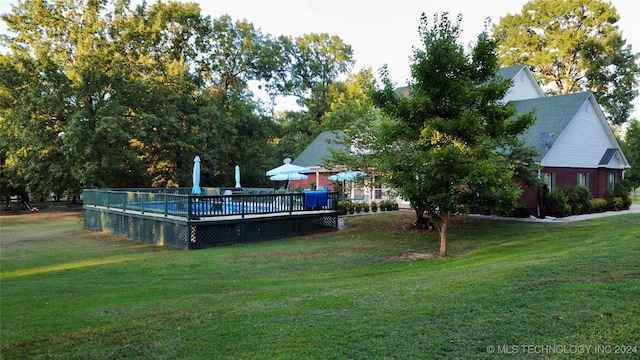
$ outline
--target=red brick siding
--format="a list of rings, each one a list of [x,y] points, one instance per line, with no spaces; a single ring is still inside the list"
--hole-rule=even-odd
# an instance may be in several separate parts
[[[543,168],[540,173],[555,173],[555,188],[565,188],[577,186],[577,173],[589,174],[589,188],[592,198],[602,197],[607,188],[607,178],[609,174],[615,174],[618,181],[622,178],[622,169],[614,169],[600,168],[596,169],[582,168]],[[532,215],[537,215],[537,208],[538,196],[536,190],[523,185],[523,193],[518,202],[528,204]]]

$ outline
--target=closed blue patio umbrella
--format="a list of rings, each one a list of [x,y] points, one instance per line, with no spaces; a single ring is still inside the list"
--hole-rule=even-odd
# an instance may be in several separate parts
[[[192,194],[194,194],[198,195],[202,193],[200,186],[199,187],[200,181],[200,164],[201,160],[200,160],[199,156],[196,156],[194,160],[193,177],[193,181]]]
[[[235,167],[235,187],[236,189],[241,188],[240,181],[240,168],[237,164]]]

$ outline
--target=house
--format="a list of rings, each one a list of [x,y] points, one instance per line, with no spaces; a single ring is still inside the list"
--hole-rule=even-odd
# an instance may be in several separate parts
[[[526,145],[537,150],[539,156],[535,159],[541,166],[540,176],[547,184],[548,190],[579,186],[589,187],[592,197],[602,197],[607,189],[612,190],[615,183],[623,178],[625,169],[630,167],[594,95],[590,91],[579,93],[546,97],[526,65],[519,65],[499,70],[498,74],[513,81],[513,85],[503,101],[509,102],[522,114],[533,112],[537,120],[522,137]],[[539,215],[538,190],[525,187],[520,201],[529,205],[530,214]]]
[[[546,96],[534,77],[533,74],[526,65],[518,65],[500,69],[497,74],[499,76],[503,78],[512,80],[513,84],[503,99],[502,98],[503,103],[520,100],[536,98],[542,98]]]
[[[328,177],[346,169],[339,168],[329,169],[323,167],[324,160],[332,158],[332,151],[337,152],[350,153],[356,150],[351,146],[344,144],[345,133],[342,131],[324,131],[317,136],[307,148],[297,157],[292,162],[292,164],[309,168],[311,172],[304,174],[309,177],[304,180],[291,181],[291,187],[297,188],[320,189],[326,186],[332,191],[338,191],[338,182],[328,180]],[[402,207],[408,207],[410,203],[400,198],[394,197],[391,190],[383,185],[374,185],[374,178],[366,179],[364,186],[354,186],[354,183],[347,181],[341,183],[341,189],[345,197],[358,202],[368,203],[371,201],[376,201],[393,199]]]
[[[554,96],[546,96],[526,64],[499,69],[498,75],[513,82],[512,86],[502,101],[509,102],[522,114],[533,112],[536,118],[535,122],[522,137],[526,145],[537,150],[539,154],[535,159],[541,165],[540,176],[547,184],[548,190],[586,185],[590,190],[592,197],[602,197],[607,189],[613,189],[614,184],[623,178],[625,170],[630,167],[594,95],[590,91],[579,93]],[[311,173],[304,187],[309,187],[313,183],[318,187],[331,185],[327,179],[335,170],[321,168],[322,159],[331,156],[330,148],[343,151],[348,150],[345,145],[337,144],[335,140],[344,136],[344,132],[323,132],[292,163],[311,168],[316,174]],[[538,189],[525,187],[519,202],[528,204],[531,214],[540,215],[538,203]],[[367,194],[367,189],[361,189],[367,198],[373,200],[388,196],[385,188],[374,189]],[[395,89],[398,95],[407,94],[408,87]],[[405,203],[400,198],[399,203]]]
[[[309,177],[304,180],[299,180],[291,181],[291,187],[298,188],[317,189],[321,189],[327,185],[333,192],[333,183],[326,178],[334,173],[338,172],[338,170],[330,169],[326,169],[322,166],[324,159],[333,157],[331,151],[347,152],[350,149],[342,142],[345,135],[343,131],[324,131],[317,136],[292,162],[292,164],[309,168],[311,172],[304,174]]]

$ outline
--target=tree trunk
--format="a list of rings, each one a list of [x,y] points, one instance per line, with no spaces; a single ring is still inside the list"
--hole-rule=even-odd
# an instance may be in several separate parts
[[[423,229],[425,226],[424,210],[418,209],[415,210],[416,216],[416,218],[415,225],[417,229]]]
[[[439,228],[440,238],[440,257],[444,258],[445,257],[447,256],[447,234],[448,218],[448,214],[442,214],[441,221]]]

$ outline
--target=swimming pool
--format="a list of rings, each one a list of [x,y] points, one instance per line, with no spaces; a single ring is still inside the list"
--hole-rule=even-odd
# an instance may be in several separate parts
[[[221,201],[218,199],[203,199],[205,200],[194,199],[191,203],[191,214],[199,217],[256,214],[262,214],[285,211],[287,210],[281,204],[277,202],[270,203],[246,202]],[[141,203],[127,203],[127,209],[153,213],[165,213],[169,215],[183,215],[187,213],[188,203],[185,199],[185,201],[149,201]]]

